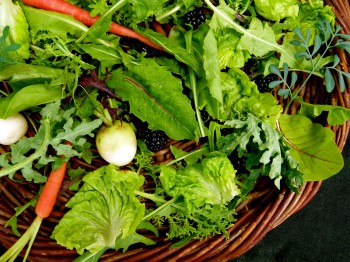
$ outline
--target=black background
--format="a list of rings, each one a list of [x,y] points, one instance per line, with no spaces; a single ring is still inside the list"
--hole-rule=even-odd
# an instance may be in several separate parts
[[[324,181],[319,191],[309,204],[282,224],[267,234],[261,242],[241,257],[232,261],[235,262],[315,262],[345,262],[350,261],[350,159],[350,140],[349,138],[343,151],[345,166],[339,174]],[[0,254],[4,252],[0,247]]]
[[[267,234],[261,242],[244,255],[232,261],[237,262],[272,262],[276,261],[281,262],[350,262],[350,141],[349,137],[347,143],[343,151],[345,166],[340,173],[324,181],[316,195],[309,204],[300,211],[292,216],[279,226]]]

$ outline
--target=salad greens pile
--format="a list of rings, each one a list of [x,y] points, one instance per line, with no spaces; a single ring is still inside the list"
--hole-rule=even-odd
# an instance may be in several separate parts
[[[322,1],[276,0],[178,0],[174,1],[156,0],[69,0],[73,4],[102,17],[90,28],[70,16],[27,6],[20,1],[0,0],[0,118],[5,119],[21,111],[31,123],[27,137],[6,148],[6,153],[0,154],[0,177],[20,172],[24,180],[34,183],[44,183],[46,179],[48,164],[57,169],[65,160],[76,159],[97,166],[93,172],[72,166],[68,173],[75,194],[67,204],[68,211],[53,231],[52,238],[68,249],[75,249],[81,256],[76,260],[95,261],[108,249],[121,249],[125,251],[133,244],[155,245],[153,239],[142,235],[136,230],[143,229],[158,237],[160,227],[168,227],[166,238],[184,243],[192,238],[203,239],[219,233],[228,237],[227,229],[233,225],[236,217],[235,207],[245,199],[262,177],[271,180],[278,189],[284,186],[297,193],[306,181],[314,181],[326,179],[338,173],[345,163],[334,139],[334,133],[324,125],[341,125],[350,119],[350,109],[339,106],[309,103],[298,95],[315,78],[323,78],[325,85],[317,87],[317,92],[334,92],[338,81],[340,91],[344,91],[350,75],[341,69],[339,56],[331,49],[338,48],[350,53],[350,36],[343,33],[335,23],[335,14]],[[106,110],[108,116],[128,122],[140,133],[140,122],[147,123],[149,130],[162,130],[170,140],[193,140],[201,146],[189,152],[170,146],[173,160],[157,165],[153,154],[139,136],[137,153],[133,162],[122,168],[100,162],[93,139],[106,117]],[[111,20],[132,29],[159,46],[160,51],[141,44],[137,41],[108,33]],[[186,23],[184,19],[189,12],[200,10],[206,21],[198,25]],[[274,80],[267,84],[270,91],[264,92],[259,89],[257,78],[274,75]],[[296,115],[282,114],[294,102],[300,106]],[[147,179],[153,181],[155,186],[152,191],[144,190]],[[320,115],[327,115],[327,122],[316,123]],[[153,28],[155,23],[164,28],[165,34]],[[276,100],[273,91],[281,98]]]

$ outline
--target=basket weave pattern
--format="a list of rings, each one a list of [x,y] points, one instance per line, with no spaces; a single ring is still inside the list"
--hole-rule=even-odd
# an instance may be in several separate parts
[[[165,234],[160,229],[160,236],[147,235],[147,232],[140,232],[154,239],[158,244],[151,247],[135,246],[124,253],[120,251],[108,251],[102,256],[101,261],[219,261],[223,261],[241,256],[257,244],[268,232],[282,223],[289,217],[300,210],[312,199],[319,189],[321,182],[306,182],[299,194],[293,193],[283,186],[281,190],[276,189],[272,182],[263,178],[249,195],[249,199],[241,203],[237,209],[237,222],[227,231],[231,236],[227,239],[220,234],[201,241],[193,240],[178,248],[170,248],[173,243],[166,239]],[[55,208],[50,217],[43,222],[38,235],[34,243],[29,257],[30,261],[72,261],[77,255],[75,251],[65,249],[50,238],[52,230],[66,211],[65,204],[74,193],[69,191],[69,182],[65,181],[57,200]],[[28,182],[18,183],[4,176],[0,181],[0,243],[7,248],[13,245],[17,239],[10,227],[3,226],[14,215],[14,208],[25,204],[34,197],[38,191],[38,186]],[[343,93],[339,92],[339,84],[335,83],[338,91],[328,94],[322,86],[321,79],[315,77],[310,81],[308,86],[300,93],[304,100],[313,103],[339,105],[350,109],[350,81],[346,78],[346,89]],[[343,33],[350,34],[350,6],[349,1],[325,0],[325,3],[333,7],[337,17],[337,22],[343,29]],[[335,134],[335,140],[340,150],[344,148],[349,131],[349,121],[341,126],[331,127]],[[35,218],[34,208],[30,207],[18,217],[18,227],[20,234],[24,232]],[[349,72],[350,55],[341,50],[335,50],[341,61],[340,65],[343,72]],[[172,145],[187,151],[193,150],[197,145],[192,141],[185,142],[175,141],[170,141],[168,146]],[[72,159],[72,165],[81,166],[88,170],[92,170],[104,163],[96,159],[91,166],[77,159]],[[156,153],[156,161],[161,162],[172,160],[169,147]],[[298,108],[298,104],[292,104],[288,111],[283,113],[294,114]],[[152,187],[152,183],[146,183],[145,190]],[[0,153],[4,153],[6,148],[0,148]],[[286,102],[281,100],[281,104]]]

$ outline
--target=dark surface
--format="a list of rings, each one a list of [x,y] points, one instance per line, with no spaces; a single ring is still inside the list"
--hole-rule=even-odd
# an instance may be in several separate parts
[[[349,138],[343,152],[345,166],[339,174],[324,181],[319,191],[309,204],[300,211],[289,218],[284,223],[267,234],[261,242],[241,257],[232,261],[233,262],[326,262],[330,261],[335,262],[350,262],[350,140]]]
[[[232,261],[233,262],[326,262],[330,261],[335,262],[350,262],[350,160],[350,140],[349,138],[343,152],[345,163],[344,169],[337,175],[323,182],[322,186],[317,194],[306,207],[292,216],[280,226],[268,233],[261,242],[247,253],[241,257]],[[0,246],[0,255],[4,252]]]

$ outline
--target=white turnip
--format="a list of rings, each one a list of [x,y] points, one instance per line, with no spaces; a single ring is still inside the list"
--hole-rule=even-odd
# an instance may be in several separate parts
[[[123,166],[129,164],[133,159],[136,153],[137,147],[137,141],[135,133],[132,127],[128,123],[124,122],[117,120],[119,121],[115,121],[114,125],[101,127],[96,136],[96,146],[99,153],[103,159],[112,164],[119,166]]]
[[[16,114],[5,119],[0,119],[0,144],[5,145],[10,145],[15,143],[19,141],[26,133],[28,129],[28,124],[26,119],[19,113]]]

